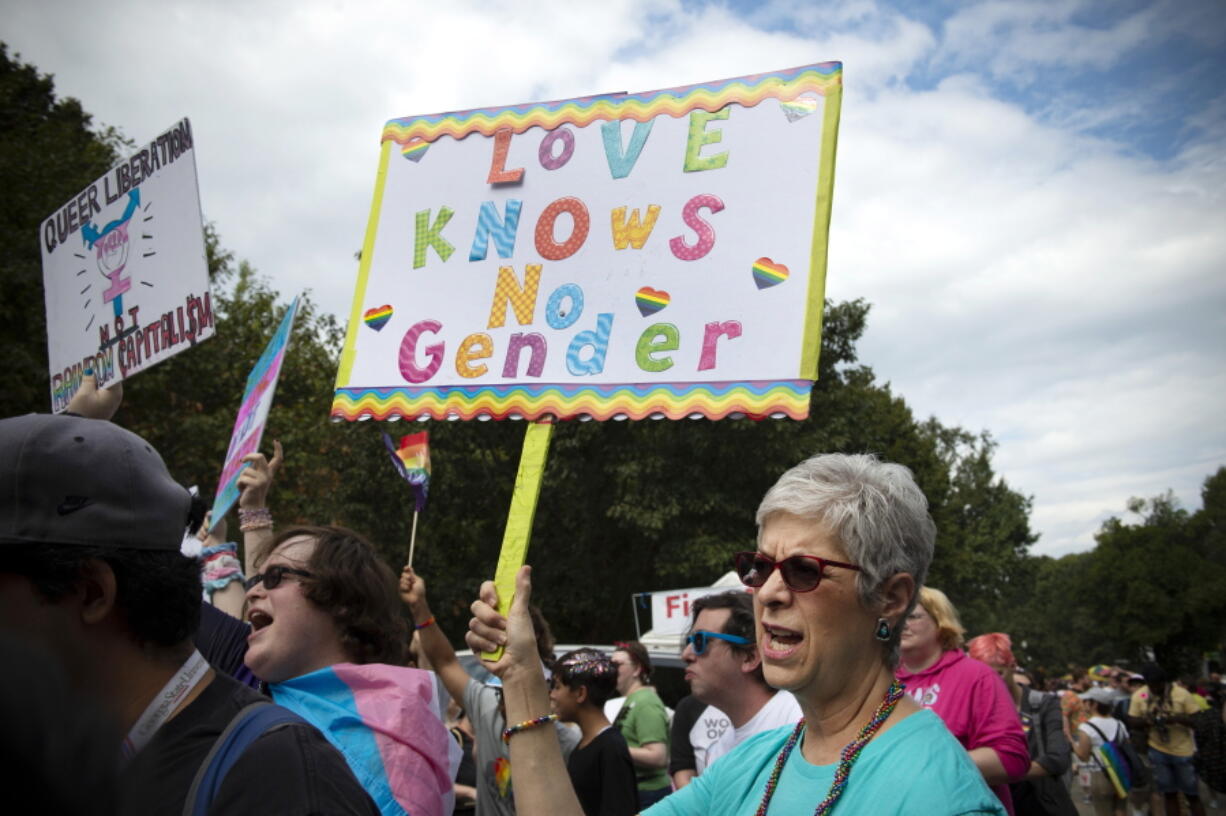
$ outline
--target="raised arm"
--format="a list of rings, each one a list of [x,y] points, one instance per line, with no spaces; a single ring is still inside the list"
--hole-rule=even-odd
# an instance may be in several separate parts
[[[273,481],[283,461],[283,450],[280,441],[274,441],[274,456],[270,462],[262,453],[251,453],[242,460],[250,464],[240,472],[237,483],[241,492],[238,501],[241,529],[244,539],[244,569],[247,576],[254,575],[274,537],[274,530],[267,506],[267,495]]]
[[[416,632],[420,651],[443,682],[450,696],[459,704],[463,703],[465,689],[469,681],[469,676],[457,659],[455,651],[435,621],[428,604],[425,581],[406,565],[403,569],[400,578],[399,588],[401,599],[409,609],[415,625],[419,627]]]
[[[508,619],[497,612],[497,592],[492,581],[483,582],[479,599],[471,606],[474,614],[466,640],[473,652],[489,651],[500,645],[507,646],[503,656],[498,662],[485,661],[484,665],[502,680],[507,723],[519,724],[550,714],[551,709],[547,686],[540,664],[535,636],[528,609],[531,591],[531,568],[526,566],[517,573],[515,598]],[[555,729],[551,727],[530,727],[515,733],[509,743],[510,762],[515,774],[513,790],[517,812],[523,814],[550,814],[554,816],[584,816],[571,784]]]
[[[226,542],[227,524],[223,517],[214,527],[209,513],[196,535],[202,544],[204,556],[202,580],[211,603],[218,609],[236,618],[242,619],[246,592],[244,588],[238,562],[233,550],[233,545]],[[209,552],[224,547],[224,552]]]

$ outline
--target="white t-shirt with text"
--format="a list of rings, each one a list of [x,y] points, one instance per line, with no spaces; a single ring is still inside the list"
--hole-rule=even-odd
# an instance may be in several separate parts
[[[714,706],[707,706],[689,733],[694,752],[697,774],[702,774],[704,770],[745,740],[756,734],[787,725],[794,725],[803,715],[793,695],[787,691],[778,691],[753,717],[739,728],[733,728],[727,715]]]

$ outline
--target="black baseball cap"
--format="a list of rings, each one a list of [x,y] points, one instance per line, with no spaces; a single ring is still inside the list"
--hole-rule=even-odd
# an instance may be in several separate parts
[[[141,437],[106,420],[59,415],[32,414],[0,420],[0,543],[38,543],[99,546],[125,549],[178,551],[192,511],[192,500],[188,490],[172,479],[159,453]]]

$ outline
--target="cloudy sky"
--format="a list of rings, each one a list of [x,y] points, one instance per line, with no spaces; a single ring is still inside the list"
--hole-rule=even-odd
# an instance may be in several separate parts
[[[2,38],[96,117],[141,142],[186,115],[192,119],[205,218],[217,223],[224,245],[252,263],[285,293],[308,287],[325,309],[347,316],[373,184],[383,122],[401,116],[619,91],[642,91],[840,59],[845,80],[827,294],[834,299],[866,298],[874,306],[860,356],[922,415],[992,433],[1000,444],[995,464],[1012,486],[1035,497],[1032,526],[1043,535],[1035,551],[1056,555],[1087,548],[1104,517],[1123,513],[1127,498],[1173,490],[1186,507],[1199,507],[1199,486],[1226,458],[1226,6],[1216,0],[1156,2],[694,2],[673,0],[374,2],[192,2],[117,0],[105,5],[59,0],[6,4]]]

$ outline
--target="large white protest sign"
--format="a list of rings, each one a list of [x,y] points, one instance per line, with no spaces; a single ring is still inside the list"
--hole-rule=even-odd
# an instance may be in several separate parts
[[[825,63],[641,94],[621,94],[395,119],[385,125],[380,167],[331,414],[337,419],[561,417],[608,418],[766,416],[805,417],[817,369],[842,65]]]
[[[80,192],[42,222],[39,232],[44,276],[52,411],[62,411],[79,386],[83,370],[92,368],[102,386],[126,378],[213,335],[214,329],[191,127],[185,118]]]

